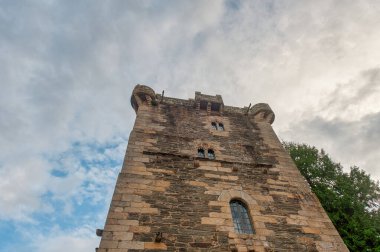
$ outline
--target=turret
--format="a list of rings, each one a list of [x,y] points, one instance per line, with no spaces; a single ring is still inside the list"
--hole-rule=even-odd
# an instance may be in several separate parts
[[[275,117],[274,113],[268,104],[264,103],[258,103],[251,107],[249,111],[249,116],[255,120],[256,121],[265,121],[270,124],[272,124],[274,121]]]
[[[139,85],[136,85],[132,93],[131,98],[131,105],[137,114],[138,108],[144,104],[147,105],[151,105],[152,103],[156,103],[156,97],[155,93],[153,89],[147,86],[138,84]]]

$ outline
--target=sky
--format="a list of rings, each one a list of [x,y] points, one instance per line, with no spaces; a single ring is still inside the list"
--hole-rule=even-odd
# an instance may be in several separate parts
[[[156,1],[60,0],[0,0],[0,242],[0,252],[73,252],[92,251],[100,244],[94,230],[103,227],[117,176],[120,169],[135,115],[129,101],[134,86],[139,83],[151,86],[158,94],[165,90],[165,95],[184,99],[193,98],[195,90],[210,95],[221,94],[226,105],[242,107],[261,102],[269,103],[276,115],[273,126],[280,139],[310,144],[323,149],[348,172],[350,166],[357,165],[376,179],[380,179],[380,129],[380,1],[374,0],[304,0],[197,1],[167,0]]]

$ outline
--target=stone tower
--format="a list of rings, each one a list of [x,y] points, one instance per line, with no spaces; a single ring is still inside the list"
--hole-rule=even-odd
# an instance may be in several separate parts
[[[137,115],[130,137],[123,166],[119,175],[104,229],[96,232],[102,236],[98,252],[155,251],[348,251],[338,233],[317,199],[281,144],[271,126],[274,120],[274,114],[267,104],[260,103],[250,107],[239,108],[224,105],[221,95],[211,96],[195,92],[195,99],[184,100],[166,97],[155,93],[149,86],[137,85],[132,92],[131,103]]]

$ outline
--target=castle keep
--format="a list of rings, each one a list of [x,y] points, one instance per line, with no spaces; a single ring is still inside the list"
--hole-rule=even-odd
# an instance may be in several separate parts
[[[250,107],[241,108],[224,105],[222,97],[206,95],[196,92],[194,99],[185,100],[167,97],[157,94],[147,86],[137,85],[132,92],[131,103],[137,115],[134,127],[130,135],[123,166],[119,175],[104,229],[96,233],[102,236],[98,252],[153,251],[253,251],[257,252],[272,251],[348,251],[341,238],[317,199],[287,153],[283,148],[271,126],[274,120],[274,114],[267,104],[260,103]]]

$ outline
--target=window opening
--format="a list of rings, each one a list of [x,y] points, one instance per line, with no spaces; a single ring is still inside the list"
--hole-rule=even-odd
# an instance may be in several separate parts
[[[217,129],[217,124],[214,122],[211,123],[212,129],[218,130]]]
[[[205,157],[205,153],[204,149],[200,148],[198,150],[198,157],[206,158]]]
[[[219,123],[218,126],[218,130],[224,131],[224,125],[221,123]]]
[[[208,102],[204,101],[200,101],[200,109],[203,110],[207,110],[207,106]]]
[[[249,216],[249,214],[248,209],[244,203],[239,200],[230,200],[230,205],[234,227],[235,231],[239,233],[248,234],[253,234],[254,232],[251,220]]]
[[[220,104],[216,103],[211,103],[211,111],[215,111],[219,112],[220,108]]]
[[[213,150],[211,149],[209,149],[208,152],[208,158],[211,159],[215,159],[215,154]]]

